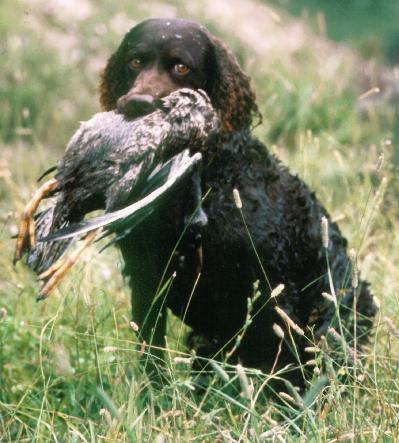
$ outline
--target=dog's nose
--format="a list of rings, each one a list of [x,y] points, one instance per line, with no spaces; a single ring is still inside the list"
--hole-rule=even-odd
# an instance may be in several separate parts
[[[156,101],[152,95],[126,94],[118,99],[117,103],[117,107],[118,111],[122,113],[131,117],[135,117],[142,116],[148,114],[152,112],[156,109]]]

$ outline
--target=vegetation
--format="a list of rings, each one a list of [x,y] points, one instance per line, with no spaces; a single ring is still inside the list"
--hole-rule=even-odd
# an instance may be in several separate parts
[[[297,16],[308,16],[320,30],[325,31],[329,37],[337,41],[349,42],[362,51],[363,55],[383,58],[390,63],[397,64],[399,60],[399,34],[397,28],[397,21],[399,17],[399,3],[395,0],[380,0],[376,2],[372,0],[337,0],[333,1],[323,0],[271,0],[267,2],[282,7]]]
[[[310,35],[306,43],[293,53],[285,52],[272,57],[259,57],[254,47],[248,47],[240,22],[240,8],[250,2],[238,0],[233,33],[218,23],[205,0],[194,11],[179,0],[163,4],[151,2],[143,6],[124,0],[114,3],[88,0],[76,2],[5,0],[0,4],[1,75],[0,90],[0,244],[0,442],[117,442],[152,441],[159,442],[364,441],[397,441],[399,437],[399,326],[398,272],[399,252],[395,148],[396,109],[389,102],[369,100],[377,93],[359,89],[359,59],[328,44],[322,54],[314,50],[315,36]],[[142,366],[146,351],[138,346],[136,326],[130,322],[130,295],[121,277],[122,261],[115,249],[99,253],[100,245],[93,246],[53,295],[45,302],[35,303],[37,284],[32,273],[23,265],[11,266],[18,215],[37,185],[36,178],[62,155],[64,145],[78,124],[99,109],[95,97],[99,71],[126,30],[141,18],[172,13],[200,20],[231,44],[252,76],[265,122],[255,131],[283,161],[308,182],[338,222],[357,254],[361,276],[370,281],[381,305],[370,344],[364,350],[364,359],[346,359],[338,366],[329,359],[330,352],[325,342],[317,345],[321,349],[309,357],[315,373],[303,398],[288,384],[285,394],[265,399],[262,388],[280,374],[266,375],[254,370],[211,362],[213,370],[201,387],[192,367],[192,357],[182,345],[185,327],[170,314],[166,360],[160,368],[159,383],[150,384]],[[250,25],[266,38],[273,29],[263,28],[261,3],[250,3],[260,10]]]

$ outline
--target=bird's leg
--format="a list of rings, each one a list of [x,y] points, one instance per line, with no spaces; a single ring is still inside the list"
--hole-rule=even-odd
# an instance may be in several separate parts
[[[41,287],[37,299],[38,301],[47,298],[50,293],[60,282],[72,266],[76,263],[80,256],[87,247],[92,244],[101,228],[99,228],[88,233],[81,244],[76,250],[62,258],[61,258],[46,271],[39,275],[39,279],[44,280],[44,284]]]
[[[51,193],[58,189],[59,185],[58,181],[54,178],[47,181],[37,190],[32,198],[26,206],[21,217],[14,256],[14,264],[21,258],[26,240],[28,240],[28,245],[30,249],[34,249],[36,245],[34,215],[41,201]]]

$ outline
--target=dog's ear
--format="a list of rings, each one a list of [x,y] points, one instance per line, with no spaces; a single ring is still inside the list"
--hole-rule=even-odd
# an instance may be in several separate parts
[[[214,52],[213,56],[216,69],[216,77],[214,80],[211,93],[211,99],[214,106],[220,113],[223,132],[230,132],[249,128],[256,117],[258,120],[257,124],[261,122],[261,115],[255,101],[255,95],[250,85],[250,79],[241,69],[236,58],[229,48],[218,38],[212,36],[212,40],[214,47]]]
[[[109,59],[105,68],[101,75],[99,90],[100,94],[100,102],[102,110],[108,111],[116,108],[116,103],[119,98],[127,92],[129,86],[128,81],[127,69],[125,57],[127,42],[127,37],[125,37],[118,49]]]

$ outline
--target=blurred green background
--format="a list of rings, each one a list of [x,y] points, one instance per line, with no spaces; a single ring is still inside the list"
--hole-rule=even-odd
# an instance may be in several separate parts
[[[327,36],[335,41],[348,43],[359,51],[365,57],[376,57],[393,65],[399,63],[399,2],[394,0],[273,0],[264,3],[276,5],[297,17],[309,18],[317,29],[323,28]]]

